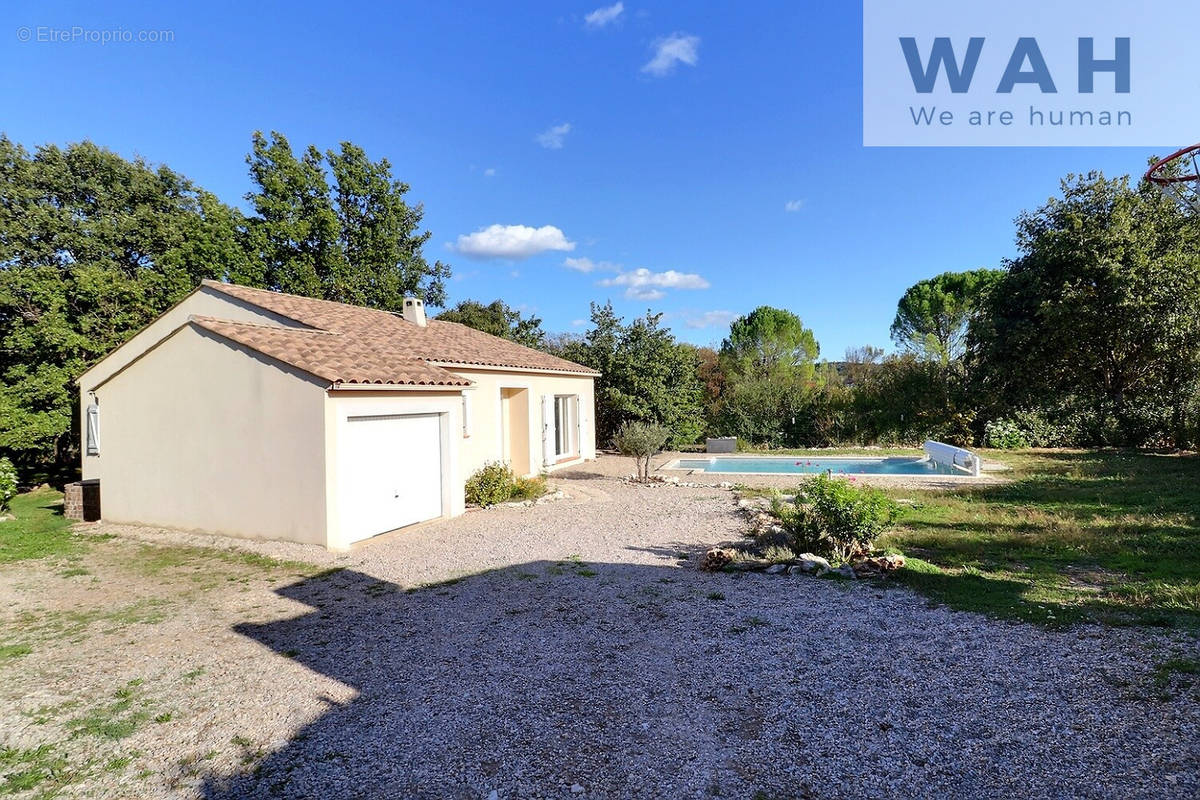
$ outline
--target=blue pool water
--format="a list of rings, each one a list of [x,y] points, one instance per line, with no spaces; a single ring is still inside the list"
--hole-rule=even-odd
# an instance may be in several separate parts
[[[967,473],[923,458],[894,457],[890,458],[838,458],[784,457],[715,457],[711,458],[680,459],[666,468],[671,469],[692,470],[715,473],[768,474],[812,474],[830,471],[835,474],[924,475],[962,475]]]

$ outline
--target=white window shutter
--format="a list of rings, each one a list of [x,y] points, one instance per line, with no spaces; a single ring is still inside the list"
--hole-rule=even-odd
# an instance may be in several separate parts
[[[464,438],[470,438],[472,433],[472,420],[471,393],[465,390],[462,394],[462,426]]]
[[[86,411],[86,454],[89,456],[99,456],[99,407],[95,404],[90,404]]]
[[[583,450],[583,406],[580,396],[576,395],[574,398],[575,432],[574,453],[578,456],[582,456]]]
[[[542,431],[543,458],[545,467],[553,466],[555,459],[554,404],[555,400],[553,395],[542,395],[542,412],[543,416]]]

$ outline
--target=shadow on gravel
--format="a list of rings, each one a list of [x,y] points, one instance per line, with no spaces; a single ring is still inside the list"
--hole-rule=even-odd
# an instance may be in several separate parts
[[[1099,637],[1074,637],[925,607],[910,594],[801,578],[700,573],[690,569],[567,561],[529,563],[410,591],[352,570],[306,579],[276,590],[311,609],[298,616],[236,627],[238,633],[358,691],[354,701],[331,707],[281,747],[236,775],[210,775],[200,791],[205,798],[487,798],[494,789],[500,797],[824,797],[1169,796],[1198,779],[1193,733],[1200,723],[1194,706],[1156,705],[1116,696],[1098,672],[1129,678],[1137,659]]]
[[[312,612],[263,624],[238,624],[234,630],[311,669],[356,688],[359,697],[344,706],[335,706],[243,775],[209,777],[201,796],[209,798],[276,797],[485,798],[495,788],[501,797],[570,794],[574,784],[586,786],[590,796],[663,796],[682,768],[692,774],[685,781],[719,793],[724,786],[757,786],[755,760],[783,754],[778,742],[743,765],[737,747],[759,738],[763,713],[755,708],[754,693],[737,686],[740,677],[712,642],[718,631],[701,632],[701,642],[673,640],[668,631],[684,624],[689,606],[719,618],[705,585],[728,585],[742,576],[714,576],[677,568],[567,561],[530,563],[407,590],[350,569],[277,588],[279,594],[309,606]],[[751,609],[728,610],[731,643],[739,647],[760,622]],[[696,706],[688,709],[678,703],[680,672],[704,681],[685,688]],[[721,774],[732,768],[739,776],[733,783]],[[680,550],[665,550],[664,561],[678,557]],[[739,710],[722,710],[733,697]]]

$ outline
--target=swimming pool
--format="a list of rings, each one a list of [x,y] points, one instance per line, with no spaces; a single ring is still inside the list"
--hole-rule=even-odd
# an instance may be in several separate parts
[[[662,469],[696,471],[710,473],[753,474],[815,474],[828,472],[849,475],[968,475],[965,470],[948,466],[922,457],[899,457],[877,458],[851,457],[728,457],[682,458],[668,464]]]

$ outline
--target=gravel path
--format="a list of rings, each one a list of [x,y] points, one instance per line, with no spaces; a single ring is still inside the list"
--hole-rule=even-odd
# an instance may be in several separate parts
[[[250,584],[233,594],[216,590],[138,637],[61,648],[52,670],[17,677],[26,690],[66,696],[65,686],[111,686],[140,674],[180,719],[130,741],[161,776],[137,785],[137,796],[370,798],[663,797],[1114,797],[1194,797],[1200,794],[1200,705],[1193,690],[1162,701],[1153,682],[1154,666],[1172,655],[1200,656],[1195,638],[1092,626],[1058,633],[934,607],[905,590],[784,576],[705,574],[694,569],[703,548],[738,536],[731,494],[713,488],[631,487],[610,477],[630,471],[621,459],[607,458],[558,479],[570,498],[540,507],[493,509],[405,532],[340,556],[286,544],[249,544],[256,551],[345,567],[333,575]],[[118,530],[121,534],[184,543],[230,544],[187,534]],[[131,796],[131,784],[99,785],[99,794]],[[190,682],[177,677],[196,662],[207,668]],[[31,578],[22,595],[41,586]]]

